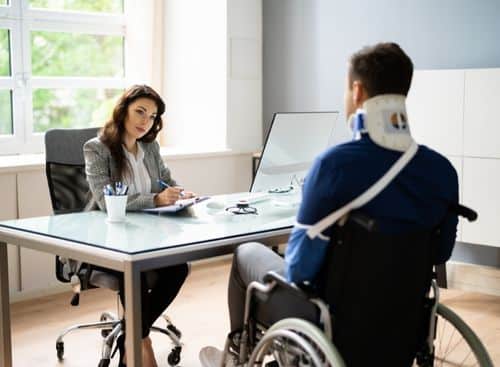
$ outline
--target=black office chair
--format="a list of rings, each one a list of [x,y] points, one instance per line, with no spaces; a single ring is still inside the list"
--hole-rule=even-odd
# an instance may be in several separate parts
[[[46,174],[53,211],[56,215],[92,209],[92,195],[86,180],[83,147],[84,143],[97,135],[98,128],[88,128],[84,129],[55,129],[45,132]],[[79,303],[80,291],[97,287],[110,289],[119,292],[119,282],[117,277],[101,268],[95,269],[92,265],[56,256],[56,278],[62,282],[71,283],[74,293],[71,304],[76,307]],[[101,314],[99,322],[73,325],[62,332],[57,339],[56,346],[58,360],[62,360],[64,356],[64,346],[63,337],[73,330],[88,329],[100,329],[103,339],[102,356],[98,367],[109,367],[112,348],[117,338],[123,331],[122,322],[118,316],[110,312],[105,312]],[[170,338],[174,346],[168,357],[168,364],[177,365],[180,361],[180,356],[182,345],[180,341],[181,333],[170,321],[167,316],[162,315],[167,324],[166,328],[152,327],[152,331],[161,332]]]
[[[369,366],[408,367],[414,365],[429,367],[440,362],[442,366],[463,365],[493,366],[488,353],[476,335],[455,313],[439,302],[439,292],[432,269],[437,231],[418,231],[401,235],[386,235],[377,231],[375,222],[359,212],[353,213],[342,227],[336,224],[324,266],[319,275],[320,283],[314,290],[306,285],[297,286],[289,283],[281,276],[272,272],[266,275],[264,283],[254,282],[248,286],[245,314],[245,326],[241,334],[230,334],[226,343],[224,361],[230,353],[243,366],[346,366],[350,367]],[[471,210],[458,205],[454,210],[472,221],[477,215]],[[293,309],[286,306],[293,304]]]

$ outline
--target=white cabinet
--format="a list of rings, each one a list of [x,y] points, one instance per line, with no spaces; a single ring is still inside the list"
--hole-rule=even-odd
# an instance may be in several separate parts
[[[500,69],[482,69],[478,70],[466,70],[465,75],[464,121],[464,156],[477,157],[500,158],[500,146],[499,142],[500,132],[500,115],[497,110],[500,104]]]
[[[461,157],[455,157],[447,156],[446,158],[449,160],[457,172],[458,179],[459,183],[459,198],[460,202],[463,202],[463,169],[462,171],[463,158]],[[461,217],[459,223],[457,230],[457,234],[456,239],[458,241],[462,241],[462,231],[463,221],[464,221]]]
[[[412,134],[419,143],[426,145],[445,155],[454,166],[459,177],[461,203],[477,211],[479,215],[478,221],[471,223],[461,219],[458,230],[457,240],[474,244],[480,244],[500,247],[500,189],[500,145],[498,141],[500,134],[500,115],[496,112],[500,103],[500,69],[472,69],[468,70],[444,70],[416,71],[407,101],[407,106]]]
[[[458,156],[462,155],[463,147],[462,143],[463,137],[463,109],[464,87],[464,70],[436,70],[434,71],[415,71],[407,101],[407,109],[412,135],[418,143],[426,145],[444,155]]]
[[[19,218],[23,218],[39,216],[44,216],[52,214],[52,212],[45,173],[42,169],[34,171],[27,171],[18,173],[17,178],[17,188],[19,204]],[[55,277],[54,255],[48,254],[25,248],[21,248],[20,254],[21,256],[21,286],[23,292],[29,292],[37,290],[50,288],[60,284]]]
[[[500,247],[500,172],[500,159],[465,158],[463,170],[463,202],[477,211],[479,215],[478,220],[472,223],[463,222],[462,241],[472,243],[477,243]]]
[[[462,200],[462,180],[463,144],[464,82],[465,70],[429,70],[427,71],[415,71],[407,101],[407,109],[412,134],[416,141],[433,149],[444,155],[452,163],[458,174],[460,200]],[[457,230],[457,241],[461,241],[462,235],[462,220],[460,220]]]
[[[47,181],[44,170],[39,170],[19,172],[17,175],[17,190],[19,205],[19,218],[26,218],[31,217],[51,215],[52,211],[48,189]]]
[[[458,176],[459,186],[459,197],[461,201],[463,197],[462,185],[463,185],[462,179],[463,181],[463,157],[445,156],[450,162],[452,164],[456,171]]]
[[[0,220],[8,220],[17,218],[17,196],[12,194],[16,192],[16,173],[8,173],[6,174],[0,174],[0,203],[1,201],[0,210]],[[8,263],[9,285],[10,293],[13,294],[20,290],[19,277],[19,247],[12,245],[7,245],[8,257]]]

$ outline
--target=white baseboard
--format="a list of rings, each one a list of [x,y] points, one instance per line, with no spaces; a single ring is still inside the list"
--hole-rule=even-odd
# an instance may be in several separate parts
[[[10,304],[30,300],[61,293],[67,292],[71,292],[71,288],[69,283],[60,283],[51,287],[43,289],[39,289],[27,291],[11,291],[10,296]],[[232,254],[225,255],[192,262],[193,270],[199,267],[208,266],[214,263],[221,262],[230,262],[232,258]]]
[[[447,262],[447,268],[448,284],[449,288],[471,291],[500,296],[500,269],[491,267],[455,262]],[[71,291],[70,285],[65,283],[61,283],[52,287],[44,289],[20,292],[16,291],[10,293],[10,303],[20,302]],[[193,269],[210,265],[217,262],[230,262],[232,258],[231,254],[221,256],[192,262]],[[283,250],[282,245],[279,250]]]
[[[30,300],[43,297],[66,292],[71,292],[71,286],[67,283],[60,283],[49,288],[32,290],[30,291],[15,291],[10,293],[10,303],[13,303]]]
[[[486,266],[477,265],[454,262],[447,263],[447,269],[448,287],[450,288],[483,293],[500,296],[500,269]]]
[[[195,268],[204,266],[220,262],[230,262],[232,259],[233,254],[228,254],[219,256],[215,257],[212,257],[195,261],[191,262],[191,266],[195,269]]]

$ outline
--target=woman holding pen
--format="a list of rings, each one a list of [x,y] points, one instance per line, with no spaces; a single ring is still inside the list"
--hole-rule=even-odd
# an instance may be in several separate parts
[[[127,211],[131,211],[173,204],[181,197],[186,198],[194,197],[193,193],[178,187],[169,170],[165,165],[160,155],[159,146],[155,139],[162,128],[162,115],[165,110],[165,104],[159,95],[151,88],[145,85],[135,85],[125,91],[114,108],[111,118],[100,131],[98,137],[89,140],[84,146],[86,173],[93,199],[101,210],[106,210],[103,189],[110,184],[121,182],[128,186]],[[142,308],[142,367],[157,367],[149,333],[151,326],[173,300],[180,289],[188,273],[187,263],[141,273],[142,290],[141,294]],[[120,351],[119,366],[126,366],[124,355],[124,335],[116,341]],[[116,273],[120,280],[120,299],[124,306],[124,289],[123,274],[109,269],[103,269],[107,272]]]

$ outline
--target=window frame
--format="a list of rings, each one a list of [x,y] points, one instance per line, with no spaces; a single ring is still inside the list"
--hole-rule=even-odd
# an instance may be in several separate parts
[[[11,92],[11,102],[13,135],[0,135],[0,154],[4,154],[5,151],[9,152],[16,151],[23,142],[25,134],[25,127],[21,124],[16,127],[16,121],[24,121],[25,111],[23,107],[24,93],[22,86],[23,81],[25,77],[22,65],[22,53],[15,50],[15,46],[21,44],[21,25],[13,19],[4,19],[0,24],[0,29],[9,29],[9,41],[10,47],[9,51],[11,76],[0,77],[0,90],[7,90]],[[13,14],[10,11],[9,15]]]
[[[34,132],[33,109],[33,90],[41,88],[62,88],[66,89],[97,88],[124,89],[127,85],[127,59],[130,54],[127,40],[126,15],[127,4],[128,0],[124,0],[124,12],[115,14],[111,13],[102,13],[50,10],[29,7],[29,0],[12,0],[8,6],[0,6],[0,29],[10,29],[10,49],[11,77],[0,77],[0,90],[12,89],[12,103],[13,135],[0,135],[0,155],[13,154],[39,153],[43,151],[43,141],[44,133]],[[77,33],[93,35],[110,35],[123,37],[124,57],[123,63],[124,73],[123,77],[44,77],[32,76],[31,51],[31,31],[43,31]]]

